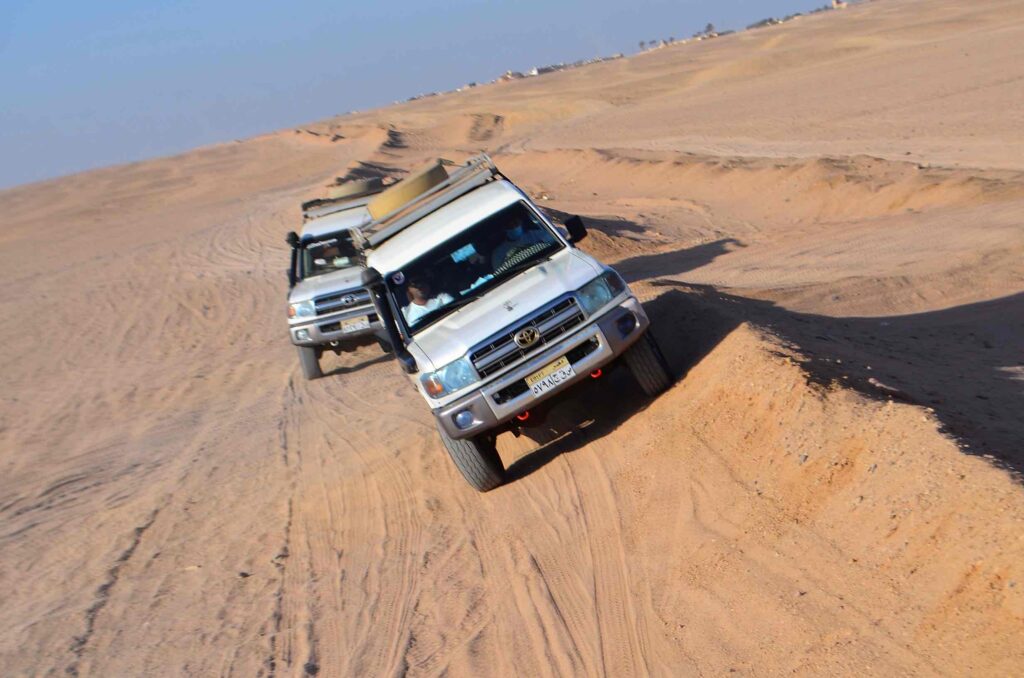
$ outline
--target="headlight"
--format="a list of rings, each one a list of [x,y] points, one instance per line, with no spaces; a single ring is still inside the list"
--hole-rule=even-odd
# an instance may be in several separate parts
[[[307,317],[311,317],[316,315],[315,304],[310,300],[289,304],[289,309],[288,314],[290,318],[298,317],[302,318]]]
[[[603,307],[626,289],[626,285],[619,275],[613,271],[607,270],[593,280],[577,290],[577,299],[587,315],[592,315]]]
[[[421,377],[421,381],[427,394],[433,398],[437,398],[475,383],[479,379],[468,357],[463,357],[434,372],[426,373]]]

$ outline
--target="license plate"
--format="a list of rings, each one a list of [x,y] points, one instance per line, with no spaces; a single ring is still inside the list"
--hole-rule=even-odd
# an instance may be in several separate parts
[[[349,333],[361,330],[368,329],[370,326],[369,316],[361,316],[361,317],[345,320],[341,322],[341,333]]]
[[[576,375],[573,368],[565,356],[549,364],[526,378],[526,383],[532,390],[534,396],[538,397]]]

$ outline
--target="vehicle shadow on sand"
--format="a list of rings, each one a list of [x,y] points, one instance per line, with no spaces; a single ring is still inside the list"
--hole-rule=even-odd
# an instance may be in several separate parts
[[[618,361],[598,379],[585,381],[576,386],[572,397],[556,401],[544,417],[543,423],[523,428],[522,434],[540,446],[508,465],[507,472],[510,481],[518,480],[538,470],[563,454],[572,452],[612,432],[625,421],[642,412],[653,400],[645,395],[622,362]],[[692,304],[684,293],[671,291],[645,303],[644,308],[652,322],[651,331],[665,357],[674,381],[681,379],[737,326],[737,322]]]
[[[540,447],[513,461],[506,469],[510,480],[517,480],[541,468],[562,454],[576,450],[609,433],[625,421],[644,410],[653,400],[644,394],[621,361],[616,361],[601,379],[586,381],[576,386],[573,397],[557,400],[543,415],[543,422],[523,428],[522,433]],[[669,292],[643,303],[645,310],[652,322],[651,332],[661,349],[675,381],[681,378],[737,326],[738,322],[691,303],[685,294]],[[630,257],[616,263],[615,267],[630,283],[662,276],[677,275],[703,266],[743,243],[727,238],[689,248]],[[644,230],[640,225],[624,220],[604,220],[586,217],[587,225],[610,233]]]
[[[344,353],[339,356],[332,359],[332,362],[336,361],[344,361],[345,364],[338,365],[329,370],[323,370],[323,376],[326,377],[344,375],[354,373],[366,368],[382,363],[391,361],[393,359],[391,355],[380,352],[376,355],[367,356],[361,348],[356,351],[351,353]],[[378,350],[374,347],[373,349],[365,349],[368,350]]]

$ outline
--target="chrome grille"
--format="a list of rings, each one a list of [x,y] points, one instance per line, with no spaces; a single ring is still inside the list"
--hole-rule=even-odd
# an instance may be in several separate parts
[[[317,316],[339,311],[357,308],[370,303],[370,295],[365,289],[358,289],[340,293],[334,293],[313,299]]]
[[[517,362],[546,345],[556,340],[584,322],[585,316],[574,297],[569,297],[542,311],[526,321],[502,331],[488,343],[477,348],[470,354],[471,361],[482,379],[486,378]],[[532,345],[521,349],[514,340],[515,335],[526,328],[536,329],[540,338]]]

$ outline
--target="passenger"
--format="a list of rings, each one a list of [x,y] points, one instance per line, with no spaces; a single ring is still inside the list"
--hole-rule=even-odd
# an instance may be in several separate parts
[[[343,254],[338,243],[333,243],[321,247],[319,253],[314,255],[313,264],[322,271],[329,271],[335,269],[347,267],[352,265],[351,258]]]
[[[539,229],[532,227],[524,230],[523,222],[517,214],[508,218],[502,226],[505,235],[496,245],[491,254],[492,269],[497,270],[502,266],[510,262],[515,254],[533,245],[547,242],[547,240]]]
[[[442,292],[433,297],[431,285],[426,279],[413,277],[407,284],[407,292],[410,303],[401,310],[408,324],[412,325],[425,315],[452,302],[454,297],[446,293]]]
[[[340,244],[333,244],[325,248],[324,257],[329,264],[336,268],[344,268],[352,265],[352,260],[342,248]]]

